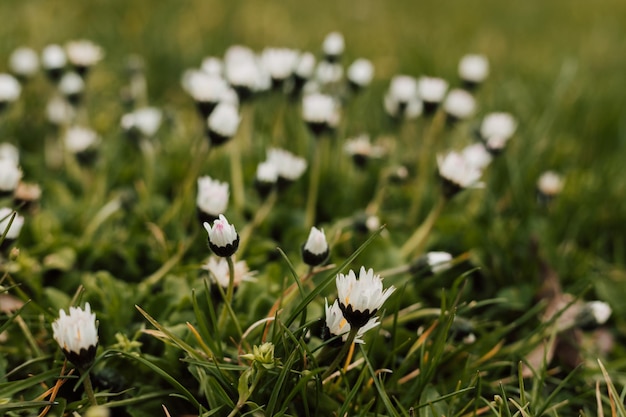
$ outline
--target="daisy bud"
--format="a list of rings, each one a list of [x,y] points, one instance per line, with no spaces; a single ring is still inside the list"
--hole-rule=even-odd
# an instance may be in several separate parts
[[[267,370],[273,369],[275,366],[274,349],[274,345],[270,342],[266,342],[259,346],[253,346],[253,352],[247,354],[241,355],[242,358],[253,361],[255,365],[259,366]]]
[[[230,277],[230,273],[228,263],[225,258],[211,256],[208,260],[202,267],[202,269],[208,271],[211,282],[222,287],[222,288],[227,289],[229,285]],[[235,291],[243,281],[254,281],[254,272],[250,271],[246,261],[239,261],[234,263],[234,277],[233,284]]]
[[[272,162],[267,161],[260,163],[257,167],[255,178],[255,187],[260,196],[264,198],[269,194],[272,189],[276,186],[278,179],[278,169]]]
[[[20,181],[14,192],[13,199],[15,205],[21,207],[26,210],[34,210],[38,205],[42,193],[41,188],[38,184],[34,183],[29,183]]]
[[[19,149],[14,145],[7,142],[3,142],[5,143],[0,143],[0,159],[6,159],[12,161],[15,165],[19,165]]]
[[[472,344],[476,341],[476,337],[474,333],[474,325],[468,320],[464,318],[458,316],[455,317],[450,329],[450,333],[452,334],[453,340],[463,343],[467,345]]]
[[[198,189],[196,203],[198,218],[202,223],[215,221],[221,213],[224,213],[227,209],[229,197],[229,184],[215,180],[208,176],[204,176],[197,179]]]
[[[37,72],[39,68],[39,61],[37,53],[33,49],[25,47],[20,47],[12,52],[9,58],[9,66],[13,74],[20,79],[25,80],[32,78]]]
[[[310,52],[306,52],[301,54],[297,63],[294,69],[294,85],[292,95],[298,95],[302,90],[307,81],[311,79],[314,73],[315,69],[316,60],[314,55]]]
[[[578,315],[577,320],[578,326],[585,330],[592,330],[606,323],[612,314],[612,309],[608,304],[602,301],[592,301],[585,303]]]
[[[64,138],[65,149],[69,152],[77,157],[78,161],[87,165],[93,163],[94,160],[97,154],[97,150],[101,140],[98,134],[91,129],[85,127],[73,126],[66,131]]]
[[[384,107],[387,113],[392,117],[397,118],[412,119],[417,117],[422,114],[423,108],[423,103],[419,98],[417,92],[417,80],[413,77],[405,75],[397,75],[392,78],[389,88],[384,98]]]
[[[11,223],[11,218],[14,212],[12,209],[5,207],[0,209],[0,236],[6,233],[5,238],[0,247],[1,250],[5,250],[11,246],[15,241],[18,237],[20,233],[24,223],[24,218],[17,213]],[[8,230],[9,225],[10,223],[10,227]]]
[[[350,85],[353,89],[357,91],[369,86],[373,78],[374,74],[374,69],[373,64],[369,60],[362,58],[356,60],[348,67],[347,76]]]
[[[68,42],[65,47],[68,60],[78,74],[84,78],[87,74],[88,70],[104,58],[104,53],[101,47],[88,40],[77,40]]]
[[[220,214],[218,219],[214,221],[212,227],[208,222],[204,222],[204,226],[208,234],[208,241],[209,247],[217,256],[224,257],[232,256],[237,250],[239,245],[239,237],[233,225],[228,223],[227,219],[221,214]]]
[[[469,163],[462,154],[452,151],[444,155],[438,155],[437,160],[439,176],[442,181],[442,191],[445,198],[449,199],[462,190],[468,188],[477,188],[483,185],[478,181],[482,175],[482,171]]]
[[[330,32],[325,38],[323,42],[322,49],[326,60],[330,62],[337,62],[341,57],[344,51],[345,47],[345,43],[344,38],[342,34],[338,32]]]
[[[410,270],[411,273],[416,274],[425,273],[429,275],[434,275],[445,271],[451,268],[453,258],[450,253],[439,251],[431,251],[420,257],[411,265]]]
[[[84,80],[80,75],[75,72],[68,72],[63,75],[59,82],[58,87],[59,90],[71,105],[78,106],[82,100],[84,92],[85,86]]]
[[[7,74],[0,74],[0,113],[7,107],[18,99],[21,93],[21,86],[19,82],[16,78],[11,75]]]
[[[241,101],[248,99],[252,93],[261,89],[264,87],[264,75],[260,68],[255,55],[251,49],[240,45],[230,46],[225,55],[224,62],[225,77],[228,82],[236,91]]]
[[[304,95],[302,103],[302,117],[309,128],[318,138],[323,132],[331,131],[335,128],[339,121],[339,106],[336,100],[332,97],[328,95],[317,93]]]
[[[462,155],[468,164],[480,170],[483,170],[492,162],[493,158],[492,154],[490,153],[482,143],[475,143],[466,147],[462,151]]]
[[[211,76],[221,77],[223,74],[224,66],[222,60],[216,57],[207,57],[202,60],[201,66],[201,70],[205,73]]]
[[[353,226],[358,232],[363,233],[373,232],[378,230],[381,226],[381,222],[379,217],[375,215],[371,215],[364,213],[359,213],[354,216]]]
[[[403,165],[399,165],[394,167],[390,170],[388,178],[391,184],[404,184],[408,179],[410,175],[409,169]]]
[[[42,52],[41,61],[42,66],[47,76],[52,82],[57,83],[61,78],[67,63],[67,57],[64,49],[60,46],[56,44],[52,44],[45,47]]]
[[[285,82],[292,74],[298,62],[299,56],[298,52],[294,50],[286,48],[265,48],[262,53],[261,58],[261,63],[271,78],[273,88],[278,89],[282,88]]]
[[[164,115],[160,109],[153,107],[143,107],[135,110],[122,116],[121,122],[121,126],[124,131],[132,137],[137,137],[137,136],[149,138],[154,136],[160,127]]]
[[[327,301],[325,299],[325,328],[323,332],[323,337],[325,340],[329,340],[339,336],[342,336],[329,344],[334,347],[340,347],[342,343],[346,341],[351,328],[351,326],[343,315],[341,308],[337,299],[329,308]],[[378,317],[373,317],[363,326],[359,328],[354,343],[363,344],[364,342],[362,338],[367,331],[379,325]]]
[[[6,158],[2,158],[0,161],[0,197],[4,196],[8,196],[12,195],[22,177],[22,172],[18,165],[14,160]]]
[[[315,77],[316,81],[323,86],[339,83],[342,79],[343,75],[343,68],[340,63],[325,61],[321,61],[318,65],[315,72]]]
[[[545,171],[539,178],[537,182],[537,196],[538,200],[542,203],[547,204],[559,194],[560,194],[564,186],[564,181],[561,176],[557,173],[553,171]]]
[[[70,307],[68,316],[64,310],[60,310],[60,317],[52,323],[53,335],[68,360],[77,367],[81,369],[86,369],[94,362],[98,342],[98,338],[95,314],[91,312],[90,303],[86,303],[84,310],[78,307]]]
[[[208,74],[203,71],[189,70],[184,73],[182,80],[183,89],[192,97],[196,104],[198,110],[203,119],[207,119],[216,107],[223,99],[229,87],[227,83],[220,75]]]
[[[222,102],[216,107],[209,117],[207,123],[208,129],[208,133],[211,143],[216,146],[224,144],[234,136],[241,120],[237,107],[231,104]]]
[[[423,102],[424,106],[424,114],[431,115],[436,111],[439,105],[443,100],[448,89],[448,82],[441,78],[431,77],[424,77],[419,78],[417,87],[419,96]]]
[[[57,126],[69,125],[76,115],[75,109],[61,96],[55,95],[48,102],[46,108],[46,115],[49,122],[54,125]]]
[[[288,151],[277,148],[270,148],[267,152],[267,162],[271,163],[277,169],[278,175],[278,185],[283,187],[292,183],[302,176],[307,167],[307,163],[305,159],[294,155]]]
[[[319,229],[312,227],[307,240],[302,249],[302,258],[305,263],[310,266],[317,266],[325,262],[329,255],[329,248],[323,229]]]
[[[503,112],[496,112],[485,115],[481,123],[479,132],[482,140],[487,141],[493,138],[500,138],[505,141],[508,141],[514,134],[517,128],[517,123],[515,119],[511,114]]]
[[[463,82],[463,84],[466,89],[473,90],[485,80],[489,73],[489,63],[487,59],[484,55],[474,54],[469,54],[464,56],[463,56],[459,63],[458,72],[459,76]]]
[[[375,274],[372,268],[368,270],[361,266],[358,279],[352,269],[347,275],[339,273],[336,278],[336,283],[338,295],[338,302],[345,318],[351,326],[359,328],[365,326],[368,322],[377,312],[383,304],[396,289],[392,286],[383,291],[382,280],[380,276]]]
[[[366,133],[355,138],[349,139],[344,143],[344,151],[352,157],[354,163],[360,168],[364,168],[369,160],[372,159],[381,158],[385,153],[385,149],[381,146],[377,146],[372,144],[368,135]]]
[[[469,118],[474,114],[476,106],[475,100],[471,94],[464,90],[458,89],[454,89],[449,92],[444,102],[443,107],[447,117],[447,123],[451,125],[459,121],[465,120]]]

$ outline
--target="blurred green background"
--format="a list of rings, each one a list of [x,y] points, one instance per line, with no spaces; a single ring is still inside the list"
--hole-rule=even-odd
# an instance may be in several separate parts
[[[221,56],[229,45],[240,43],[259,51],[266,46],[285,46],[318,53],[325,34],[336,29],[346,37],[346,63],[360,56],[373,60],[377,72],[371,101],[375,103],[393,74],[432,75],[455,80],[458,59],[469,51],[487,54],[492,66],[490,82],[481,93],[479,115],[491,111],[509,111],[518,117],[521,125],[508,162],[510,178],[496,179],[502,192],[510,183],[519,216],[528,216],[533,199],[521,203],[522,192],[530,194],[539,173],[553,168],[567,175],[568,186],[551,229],[557,243],[569,240],[612,263],[625,264],[626,181],[623,160],[626,143],[626,79],[626,3],[622,0],[557,0],[534,2],[445,0],[415,1],[242,1],[54,0],[5,0],[0,3],[0,71],[6,71],[9,52],[23,44],[39,50],[48,44],[86,37],[103,46],[107,57],[93,73],[92,90],[100,97],[117,96],[125,58],[135,52],[145,57],[151,104],[172,108],[191,105],[180,88],[180,76],[187,67],[198,66],[205,55]],[[115,125],[117,120],[106,114],[107,105],[97,105],[93,117],[96,127]],[[503,226],[507,233],[516,233],[509,224]],[[565,260],[564,268],[573,265]]]

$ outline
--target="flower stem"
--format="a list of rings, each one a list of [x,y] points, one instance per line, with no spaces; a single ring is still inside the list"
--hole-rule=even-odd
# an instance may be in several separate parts
[[[240,396],[235,406],[228,416],[229,417],[233,417],[237,415],[245,404],[248,399],[254,391],[260,382],[263,373],[260,369],[256,374],[253,382],[250,387],[244,395]]]
[[[237,138],[231,139],[230,160],[231,182],[233,193],[233,201],[235,210],[240,214],[242,213],[245,203],[245,197],[243,175],[243,169],[242,167],[240,146],[241,138]]]
[[[310,229],[315,223],[317,201],[320,177],[321,157],[321,151],[318,140],[314,149],[313,158],[310,175],[310,182],[308,194],[305,218],[305,229]]]
[[[94,407],[98,405],[93,388],[90,377],[89,373],[86,369],[79,368],[81,375],[84,375],[83,383],[85,391],[90,402],[93,407],[94,405]]]
[[[229,282],[225,296],[224,302],[225,304],[222,308],[218,322],[218,328],[220,329],[224,328],[226,319],[228,315],[232,301],[234,290],[234,272],[235,274],[234,263],[231,255],[230,257],[226,257],[229,269]]]
[[[254,231],[267,217],[277,201],[277,193],[276,189],[273,189],[262,204],[256,211],[253,220],[245,226],[240,235],[240,244],[238,250],[240,259],[242,258],[249,241],[251,235]]]
[[[321,378],[322,381],[326,379],[329,375],[333,373],[336,368],[340,365],[343,359],[349,352],[353,343],[356,338],[359,328],[351,328],[347,338],[343,345],[341,350],[335,358],[331,364],[324,373]]]
[[[438,201],[422,224],[420,225],[402,247],[400,253],[403,258],[407,258],[416,252],[419,252],[423,250],[429,234],[442,211],[445,205],[445,198],[440,197]]]
[[[423,137],[420,152],[417,159],[416,176],[416,191],[409,210],[409,219],[413,219],[417,216],[420,206],[421,197],[425,190],[431,177],[429,173],[433,171],[432,161],[435,159],[432,156],[436,153],[434,148],[437,143],[437,139],[440,135],[445,125],[445,112],[440,108],[435,114]]]

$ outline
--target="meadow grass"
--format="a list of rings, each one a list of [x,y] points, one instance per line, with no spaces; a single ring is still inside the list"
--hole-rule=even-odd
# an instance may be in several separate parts
[[[626,278],[624,147],[626,143],[624,80],[626,3],[615,0],[530,2],[481,1],[303,2],[97,0],[93,2],[28,0],[0,2],[0,73],[9,71],[4,58],[22,44],[39,51],[48,44],[88,38],[104,48],[105,56],[89,73],[81,119],[102,138],[95,163],[86,166],[59,146],[66,126],[54,127],[46,119],[45,106],[55,89],[41,73],[24,85],[20,99],[0,115],[0,141],[17,145],[25,181],[39,183],[44,193],[33,210],[4,201],[26,218],[19,238],[2,254],[0,345],[0,412],[9,415],[100,415],[82,386],[91,379],[97,402],[113,415],[394,416],[517,416],[624,415],[626,353],[624,349]],[[234,138],[222,147],[210,147],[193,102],[180,85],[182,74],[208,56],[222,57],[229,46],[241,43],[260,53],[267,46],[296,48],[319,56],[325,34],[336,30],[346,37],[345,66],[360,56],[371,60],[376,71],[372,84],[361,93],[343,99],[340,124],[330,136],[315,140],[301,119],[300,102],[276,92],[265,93],[240,106],[242,121]],[[435,129],[435,118],[398,123],[383,112],[383,97],[393,75],[440,76],[456,86],[458,59],[469,52],[484,53],[489,59],[492,74],[476,93],[477,115],[450,128]],[[364,335],[365,344],[339,343],[324,337],[324,299],[336,300],[335,276],[361,267],[371,268],[397,289],[378,312],[381,324]],[[519,125],[505,151],[484,171],[484,188],[462,191],[435,212],[441,194],[435,155],[472,143],[482,116],[497,110],[512,113]],[[231,184],[231,198],[225,214],[242,237],[236,259],[246,261],[255,278],[234,289],[217,286],[202,267],[210,254],[206,231],[196,216],[196,179],[203,174]],[[97,316],[99,341],[94,365],[80,374],[61,354],[50,329],[60,310],[89,302]],[[165,117],[155,138],[132,141],[121,131],[120,120],[127,111],[119,92],[128,84],[127,57],[138,53],[145,62],[146,103],[161,109]],[[284,147],[310,163],[303,177],[265,200],[254,191],[254,175],[269,146]],[[331,253],[326,265],[310,268],[302,262],[301,251],[309,233],[307,221],[314,154],[320,155],[315,225],[324,228]],[[363,132],[387,147],[387,156],[359,169],[342,150],[344,141]],[[588,330],[576,312],[585,300],[605,300],[614,311],[607,324]],[[537,200],[536,181],[545,170],[557,170],[565,179],[564,190],[547,205]],[[456,258],[450,269],[433,275],[416,270],[416,258],[429,251],[447,251]],[[385,181],[387,169],[400,164],[407,166],[410,178],[399,185]],[[369,206],[383,225],[366,230],[352,226]],[[242,178],[244,204],[236,205],[233,172]],[[405,245],[419,228],[424,234],[414,247]]]

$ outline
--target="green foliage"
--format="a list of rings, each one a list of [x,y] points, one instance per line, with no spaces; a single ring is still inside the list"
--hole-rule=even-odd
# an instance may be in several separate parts
[[[0,141],[16,145],[24,181],[41,186],[43,196],[31,205],[2,196],[0,205],[12,208],[0,237],[0,415],[88,415],[89,397],[82,382],[91,378],[97,400],[115,415],[288,416],[537,416],[601,415],[625,416],[625,315],[626,215],[623,153],[626,143],[624,86],[626,5],[618,0],[507,3],[491,0],[471,5],[460,0],[376,2],[184,1],[95,1],[25,0],[0,3],[0,62],[22,44],[40,51],[47,45],[85,37],[102,46],[106,56],[88,73],[84,98],[72,123],[93,128],[101,138],[97,158],[88,165],[62,145],[68,126],[49,123],[45,107],[57,88],[40,73],[23,84],[20,99],[0,110]],[[315,139],[302,120],[300,100],[272,90],[240,103],[241,124],[235,137],[222,147],[208,146],[204,124],[180,83],[183,72],[208,56],[222,57],[229,46],[239,44],[260,52],[267,46],[284,46],[314,53],[319,60],[322,38],[333,29],[345,35],[344,71],[358,57],[370,58],[376,70],[372,84],[357,94],[343,84],[325,87],[341,101],[341,121],[333,132]],[[397,74],[440,76],[458,87],[457,62],[467,52],[482,52],[490,59],[491,77],[473,93],[479,107],[474,118],[444,126],[444,113],[402,122],[387,115],[382,104],[390,79]],[[335,275],[362,266],[373,269],[397,290],[378,312],[381,324],[363,336],[365,343],[352,346],[324,333],[325,300],[336,300]],[[221,288],[207,269],[207,236],[195,213],[196,181],[202,174],[229,183],[231,198],[225,214],[243,238],[235,261],[245,260],[254,274],[235,288]],[[436,155],[473,143],[483,115],[497,111],[511,112],[519,123],[514,137],[483,173],[484,186],[441,201]],[[96,361],[86,374],[65,363],[50,329],[60,310],[87,302],[97,314],[99,342]],[[283,147],[311,163],[319,155],[319,178],[313,169],[269,199],[255,192],[255,171],[269,147]],[[119,126],[126,112],[148,104],[163,110],[163,121],[155,137],[131,138]],[[332,251],[328,263],[311,269],[300,260],[312,213],[316,227],[323,227]],[[346,141],[364,132],[387,153],[360,167],[343,151]],[[614,311],[607,324],[589,331],[578,320],[584,300],[603,299]],[[147,92],[130,103],[122,99],[133,83],[125,65],[130,54],[141,55]],[[565,177],[564,191],[548,202],[537,198],[537,178],[550,168]],[[422,254],[443,250],[455,256],[450,269],[434,274],[424,273]],[[17,241],[6,237],[18,214],[26,220]],[[408,170],[404,181],[390,181],[400,164]],[[369,215],[380,224],[364,228]]]

